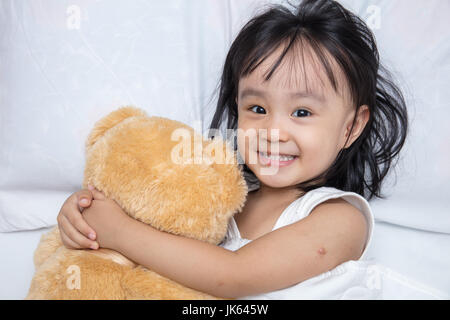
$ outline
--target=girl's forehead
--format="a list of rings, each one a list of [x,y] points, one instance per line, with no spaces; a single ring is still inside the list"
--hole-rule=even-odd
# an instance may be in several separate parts
[[[239,91],[245,86],[256,86],[274,90],[281,89],[294,92],[312,92],[324,96],[338,96],[342,98],[348,98],[346,82],[342,72],[337,63],[327,52],[325,56],[335,79],[337,91],[334,89],[324,66],[320,59],[315,52],[306,46],[299,48],[293,48],[287,52],[275,70],[273,70],[283,52],[284,47],[280,46],[257,66],[255,70],[246,76],[241,78],[239,82]],[[270,79],[267,78],[270,73]]]

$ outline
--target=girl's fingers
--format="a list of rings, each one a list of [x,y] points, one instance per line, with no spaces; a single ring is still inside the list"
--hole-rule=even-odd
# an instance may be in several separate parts
[[[63,229],[61,228],[59,228],[61,239],[63,243],[67,248],[72,249],[81,249],[81,247],[70,239],[65,233]]]
[[[82,248],[89,248],[96,249],[99,247],[98,246],[97,242],[89,240],[89,239],[79,232],[75,228],[67,218],[68,217],[62,216],[61,221],[61,228],[68,238],[74,242],[79,246]]]
[[[68,221],[75,229],[86,237],[92,240],[95,240],[96,236],[96,234],[94,230],[89,226],[83,218],[82,214],[77,209],[69,208],[67,210],[63,215]]]
[[[76,201],[79,208],[80,212],[82,212],[84,208],[89,207],[93,198],[92,192],[89,190],[84,189],[77,192],[76,193]]]
[[[94,189],[91,190],[91,191],[93,195],[94,200],[105,200],[106,198],[106,197],[103,192],[100,191],[94,188]]]

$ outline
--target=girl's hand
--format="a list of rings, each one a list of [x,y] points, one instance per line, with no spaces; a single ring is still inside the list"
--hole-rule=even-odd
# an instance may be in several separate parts
[[[100,247],[105,248],[114,249],[116,236],[121,229],[126,228],[126,224],[133,220],[123,210],[115,201],[109,198],[105,197],[103,193],[95,189],[93,191],[94,197],[91,206],[83,210],[83,216],[85,220],[90,226],[96,230],[97,239],[96,239]]]
[[[92,248],[97,249],[99,244],[95,241],[96,237],[96,233],[84,220],[81,213],[85,208],[90,206],[93,195],[92,193],[93,187],[90,185],[88,190],[84,189],[73,193],[64,203],[58,215],[57,220],[62,242],[67,248],[74,249]]]

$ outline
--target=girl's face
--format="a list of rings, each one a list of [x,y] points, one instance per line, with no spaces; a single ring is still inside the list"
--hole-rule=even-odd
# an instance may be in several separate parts
[[[304,65],[290,62],[285,63],[287,56],[269,80],[264,82],[264,76],[268,73],[281,52],[280,47],[262,63],[249,75],[240,79],[238,89],[237,103],[238,107],[238,130],[237,137],[238,149],[245,162],[264,186],[274,188],[289,187],[308,180],[325,171],[333,162],[346,141],[353,121],[355,110],[351,105],[347,90],[339,90],[342,94],[335,93],[326,76],[319,63],[308,54],[304,54]],[[369,114],[367,106],[363,106],[359,111],[352,133],[345,147],[349,147],[362,131],[368,119]],[[284,154],[295,156],[294,160],[286,161],[269,160],[261,156],[258,151],[266,152],[273,155]],[[336,75],[340,74],[333,59],[329,59]],[[345,83],[340,75],[337,88],[342,88]],[[307,79],[305,84],[304,75]]]

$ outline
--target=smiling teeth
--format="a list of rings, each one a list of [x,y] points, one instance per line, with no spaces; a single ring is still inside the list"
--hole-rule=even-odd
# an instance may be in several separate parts
[[[260,155],[264,157],[272,160],[285,161],[293,160],[296,157],[294,156],[287,156],[273,155],[269,155],[266,153],[264,153],[260,152]]]

